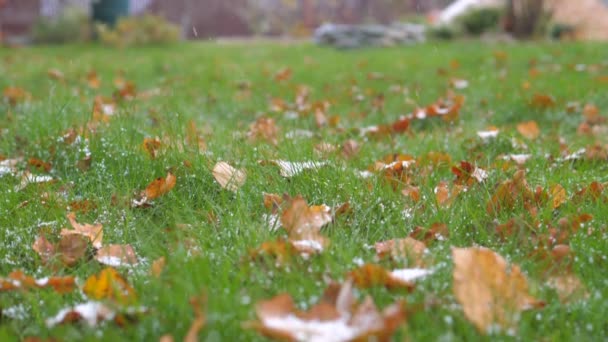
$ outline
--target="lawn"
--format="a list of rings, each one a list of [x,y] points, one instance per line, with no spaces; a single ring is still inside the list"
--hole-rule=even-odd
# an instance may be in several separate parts
[[[601,340],[608,335],[608,231],[608,96],[608,61],[603,44],[496,43],[463,42],[341,52],[307,45],[239,44],[204,43],[120,50],[91,46],[43,47],[0,49],[0,161],[0,277],[20,269],[31,277],[76,276],[77,289],[64,293],[3,279],[0,300],[0,340],[18,340],[33,336],[63,340],[157,340],[168,333],[179,341],[187,334],[199,308],[206,322],[199,334],[200,341],[264,340],[258,332],[245,323],[257,320],[255,304],[287,292],[302,311],[319,301],[330,280],[356,283],[355,296],[360,300],[369,295],[380,309],[402,299],[405,317],[394,333],[394,340]],[[73,252],[83,240],[79,234],[61,236],[62,229],[75,229],[67,214],[72,213],[79,224],[102,224],[103,245],[131,245],[138,262],[115,267],[132,289],[111,278],[108,292],[98,283],[87,289],[84,282],[107,267],[98,261],[98,247],[85,238],[82,253]],[[129,307],[146,307],[146,312],[89,327],[86,323],[68,322],[48,329],[46,321],[63,309],[97,298],[118,313]],[[519,295],[507,285],[520,271],[474,260],[454,275],[454,259],[460,246],[489,248],[520,268],[528,287],[522,291],[535,299],[533,309],[521,311]],[[325,221],[306,238],[325,247],[303,256],[295,247],[297,229],[272,229],[267,218],[273,213],[283,216],[283,226],[298,225],[299,218]],[[396,248],[378,257],[374,243],[411,236],[427,246],[424,255]],[[405,284],[387,284],[384,271],[414,267],[432,270],[432,274]],[[485,325],[463,311],[487,291],[495,298]],[[220,160],[247,174],[244,183],[235,177],[224,189],[212,171]],[[314,162],[313,167],[286,178],[271,161]],[[345,213],[303,205],[298,194],[310,205],[349,206]],[[460,296],[453,290],[477,284],[481,288]],[[501,258],[482,249],[473,249],[491,262]],[[159,176],[166,187],[143,191]],[[45,240],[46,252],[38,253],[31,246]],[[496,129],[495,137],[483,138],[477,133]],[[364,263],[382,266],[354,271]]]

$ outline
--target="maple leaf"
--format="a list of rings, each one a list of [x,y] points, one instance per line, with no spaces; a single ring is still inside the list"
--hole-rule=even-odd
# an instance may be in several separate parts
[[[521,203],[529,211],[534,215],[536,212],[535,206],[542,196],[536,193],[529,187],[525,177],[525,171],[519,170],[514,174],[512,179],[502,182],[496,189],[494,194],[487,204],[486,208],[488,213],[492,214],[496,214],[502,210],[514,208],[516,204]]]
[[[134,290],[128,283],[114,268],[109,267],[102,270],[97,274],[90,276],[86,281],[82,289],[85,294],[90,298],[98,300],[103,299],[107,299],[122,304],[130,304],[136,301],[136,295]]]
[[[97,249],[101,248],[102,244],[103,236],[103,228],[102,224],[81,224],[76,221],[76,215],[73,213],[68,213],[67,217],[74,230],[62,229],[60,233],[61,236],[72,235],[70,234],[81,235],[87,237],[91,242],[93,247]]]
[[[95,259],[102,264],[115,267],[124,266],[134,265],[138,263],[137,257],[134,250],[131,245],[126,245],[112,244],[101,247],[96,253]]]
[[[493,332],[497,330],[505,330],[515,329],[521,311],[533,308],[542,307],[544,304],[533,297],[528,293],[528,282],[517,265],[508,265],[504,258],[491,250],[484,248],[469,247],[471,248],[452,248],[452,256],[454,264],[453,279],[453,289],[455,297],[462,306],[466,317],[483,333]]]
[[[324,341],[328,342],[351,341],[389,341],[394,332],[405,319],[406,315],[403,302],[397,302],[387,307],[383,312],[379,312],[371,297],[366,297],[362,303],[357,303],[352,292],[352,285],[349,281],[342,284],[332,284],[326,289],[321,301],[306,311],[301,311],[297,309],[290,295],[286,294],[279,295],[269,300],[258,302],[256,306],[257,321],[245,323],[245,327],[255,329],[265,336],[281,340],[298,341]]]
[[[220,185],[221,187],[231,191],[236,192],[245,182],[246,178],[246,174],[244,170],[236,169],[229,164],[225,162],[217,162],[213,168],[212,173],[215,179]]]

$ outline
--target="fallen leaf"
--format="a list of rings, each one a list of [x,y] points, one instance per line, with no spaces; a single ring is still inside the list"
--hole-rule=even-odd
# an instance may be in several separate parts
[[[154,159],[155,158],[159,155],[162,143],[161,142],[158,138],[144,138],[142,145],[143,148],[150,157],[150,158]]]
[[[246,178],[246,174],[244,170],[236,169],[227,163],[225,162],[218,162],[213,168],[212,173],[215,179],[220,185],[221,187],[231,191],[236,192],[245,182]]]
[[[569,273],[565,274],[562,274],[549,277],[546,283],[551,288],[555,289],[561,302],[564,303],[573,302],[589,298],[589,294],[584,285],[581,281],[576,275]]]
[[[107,299],[124,305],[133,303],[136,299],[136,295],[134,290],[128,283],[115,269],[109,267],[100,271],[98,274],[90,276],[86,281],[82,289],[85,294],[90,298],[98,300],[103,299]]]
[[[567,194],[565,189],[559,184],[557,184],[551,188],[550,194],[552,201],[553,208],[556,209],[560,207],[563,204],[567,202]]]
[[[5,278],[0,278],[0,291],[23,290],[27,290],[35,288],[52,288],[57,292],[61,294],[71,292],[76,288],[76,283],[74,277],[70,276],[62,277],[48,277],[37,279],[26,275],[21,271],[13,271]]]
[[[360,288],[369,288],[379,286],[383,286],[390,289],[405,289],[409,291],[414,290],[414,284],[409,280],[404,280],[402,277],[393,275],[391,271],[389,271],[378,265],[372,264],[365,264],[348,273],[348,278],[352,280],[355,285]]]
[[[67,266],[72,266],[74,265],[85,256],[89,243],[89,239],[85,236],[77,234],[71,234],[62,236],[59,242],[56,247],[56,250],[59,254],[62,262]]]
[[[417,240],[421,241],[427,245],[432,242],[438,240],[442,241],[447,239],[449,236],[449,231],[447,225],[443,223],[433,223],[428,229],[419,226],[414,228],[414,230],[408,236]]]
[[[250,141],[263,140],[274,145],[278,145],[278,133],[279,131],[274,119],[264,117],[260,117],[255,122],[250,125],[247,135]]]
[[[88,72],[87,77],[87,82],[88,86],[92,89],[98,89],[100,86],[101,82],[96,72],[97,71],[92,70]]]
[[[60,233],[61,236],[72,235],[72,234],[86,236],[91,242],[93,247],[97,249],[101,248],[102,244],[103,236],[103,228],[102,224],[81,224],[76,221],[76,217],[75,213],[68,213],[67,217],[72,226],[75,230],[62,229]]]
[[[138,263],[137,257],[134,250],[131,245],[123,245],[114,244],[108,245],[102,247],[96,252],[95,259],[102,264],[114,267],[127,266],[134,265]]]
[[[22,88],[18,87],[6,87],[3,91],[3,96],[6,101],[12,106],[14,106],[19,103],[31,100],[31,94]]]
[[[63,81],[65,77],[64,76],[63,72],[61,70],[53,68],[47,70],[47,74],[49,78],[58,81]]]
[[[279,167],[279,171],[281,176],[286,178],[290,178],[295,176],[306,170],[315,170],[327,165],[328,165],[328,162],[317,162],[313,161],[299,162],[291,162],[283,160],[270,160],[268,161],[260,161],[259,163],[262,165],[271,164]]]
[[[115,312],[107,306],[98,302],[87,302],[82,304],[79,304],[71,308],[63,309],[55,316],[46,320],[46,325],[50,328],[60,324],[82,321],[86,322],[91,327],[96,327],[99,322],[111,320],[115,318]]]
[[[156,179],[147,186],[144,192],[145,198],[148,200],[152,200],[157,198],[169,192],[175,186],[176,182],[176,177],[171,173],[167,173],[167,176],[164,178],[160,177]]]
[[[306,311],[301,311],[297,309],[290,295],[286,294],[279,295],[269,300],[256,303],[258,321],[245,323],[245,327],[255,329],[263,335],[275,339],[293,341],[325,341],[329,342],[352,341],[389,341],[395,331],[405,319],[404,303],[400,302],[395,303],[387,307],[382,313],[378,311],[371,297],[366,297],[362,303],[356,303],[350,281],[341,285],[333,284],[326,289],[321,301]]]
[[[454,264],[453,283],[454,295],[463,308],[465,315],[478,329],[482,334],[515,329],[521,312],[528,309],[541,307],[545,304],[532,297],[529,293],[527,281],[517,265],[508,265],[504,258],[491,250],[483,248],[469,247],[471,248],[452,248],[452,256]]]
[[[166,258],[164,257],[159,257],[159,258],[153,261],[151,266],[150,269],[150,274],[157,278],[161,275],[165,267],[166,263]]]
[[[39,255],[41,259],[43,264],[47,264],[56,254],[56,249],[54,244],[47,240],[44,236],[40,235],[36,239],[31,248]]]
[[[205,326],[206,322],[206,315],[204,311],[204,307],[206,306],[206,295],[199,296],[190,298],[190,303],[192,307],[195,314],[195,317],[183,341],[186,342],[198,342],[198,335],[201,329]]]
[[[537,123],[534,121],[528,121],[526,122],[522,122],[517,125],[517,129],[520,134],[526,138],[530,140],[533,140],[539,137],[540,133],[540,130]]]
[[[424,263],[424,256],[427,250],[426,245],[422,242],[410,237],[408,237],[401,239],[393,239],[376,243],[374,245],[377,256],[381,258],[388,255],[395,259],[405,259],[412,262],[415,266],[422,266]]]

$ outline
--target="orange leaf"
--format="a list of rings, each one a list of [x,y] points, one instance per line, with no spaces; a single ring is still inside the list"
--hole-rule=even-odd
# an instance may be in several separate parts
[[[456,298],[462,306],[466,317],[483,333],[487,333],[497,328],[506,330],[515,329],[521,311],[536,307],[542,307],[544,304],[529,295],[527,281],[517,265],[508,265],[505,259],[488,248],[452,248],[452,254],[454,265],[453,278],[454,282],[453,289]]]
[[[147,152],[149,156],[153,159],[157,157],[159,153],[161,146],[161,141],[157,138],[144,138],[143,144],[142,145],[143,149]]]
[[[562,204],[566,203],[567,199],[567,194],[565,189],[559,184],[557,184],[551,188],[550,194],[552,199],[553,208],[555,209],[559,208]]]
[[[70,234],[81,235],[87,237],[91,242],[93,247],[97,248],[101,248],[102,244],[103,236],[103,226],[100,224],[81,224],[76,221],[76,215],[73,213],[68,213],[67,217],[71,224],[74,230],[61,229],[60,236],[72,235]]]
[[[98,300],[103,299],[108,299],[121,304],[132,304],[136,299],[136,295],[134,290],[120,274],[115,269],[108,267],[99,272],[98,274],[90,276],[85,283],[82,290],[90,298]]]
[[[147,186],[144,192],[146,198],[149,200],[155,199],[167,193],[175,186],[176,182],[176,178],[173,174],[169,172],[165,178],[160,177],[156,179]]]
[[[184,342],[198,342],[198,335],[201,329],[205,326],[206,322],[206,315],[204,311],[204,308],[206,304],[206,295],[202,295],[197,297],[193,297],[189,300],[195,314],[195,318],[192,323],[185,337],[184,338]]]
[[[151,266],[150,268],[150,272],[154,277],[158,278],[161,274],[165,267],[166,263],[166,258],[164,257],[159,257],[159,258],[153,261]]]
[[[34,288],[52,288],[57,292],[61,294],[70,292],[74,290],[76,286],[74,277],[69,276],[67,277],[48,277],[39,279],[35,279],[26,275],[21,271],[14,271],[9,274],[7,278],[0,278],[0,291],[21,290],[28,290]]]
[[[535,121],[529,121],[527,122],[523,122],[517,125],[517,129],[519,133],[528,139],[533,140],[539,137],[540,133],[539,127]]]
[[[410,237],[407,237],[402,239],[394,239],[375,243],[374,248],[375,246],[376,254],[381,258],[388,255],[396,259],[408,259],[412,261],[414,265],[422,267],[424,255],[427,249],[424,243]]]
[[[372,264],[366,264],[348,273],[348,277],[352,279],[355,285],[360,288],[368,288],[378,286],[384,286],[390,289],[405,289],[409,291],[414,290],[414,285],[411,281],[404,280],[397,276],[395,276],[389,271],[378,265]]]

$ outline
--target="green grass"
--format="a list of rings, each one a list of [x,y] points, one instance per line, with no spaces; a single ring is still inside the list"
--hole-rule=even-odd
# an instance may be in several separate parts
[[[590,292],[587,300],[563,304],[544,282],[540,262],[529,257],[532,248],[526,235],[501,241],[494,232],[494,223],[520,217],[528,225],[533,220],[521,206],[490,216],[485,209],[496,185],[512,176],[515,166],[504,171],[495,167],[498,156],[505,153],[532,153],[532,159],[525,164],[529,184],[546,188],[561,183],[569,195],[593,181],[608,182],[607,161],[558,163],[545,156],[559,157],[559,136],[572,152],[597,141],[607,145],[607,136],[592,137],[576,135],[583,115],[566,111],[567,102],[594,103],[605,117],[608,110],[607,85],[596,78],[608,75],[606,46],[599,44],[556,44],[544,43],[483,45],[475,42],[341,52],[309,46],[187,44],[164,47],[115,50],[93,46],[43,47],[0,50],[0,89],[17,85],[32,93],[32,100],[13,107],[0,102],[0,154],[7,158],[38,158],[53,163],[51,174],[59,182],[43,187],[31,185],[19,192],[12,191],[20,179],[9,175],[0,178],[0,276],[18,268],[38,277],[50,275],[31,246],[43,222],[54,235],[67,226],[66,203],[82,198],[95,202],[96,208],[77,217],[79,222],[101,222],[104,227],[104,243],[131,243],[141,260],[138,266],[122,271],[136,290],[139,303],[151,310],[136,323],[121,328],[109,323],[94,329],[76,324],[47,329],[43,321],[64,307],[86,300],[78,291],[64,296],[47,290],[1,293],[0,308],[23,305],[25,319],[0,318],[0,340],[16,340],[29,336],[55,337],[64,340],[154,340],[168,332],[180,341],[194,317],[188,299],[203,292],[208,293],[207,324],[200,336],[201,341],[262,340],[254,331],[241,329],[241,323],[255,318],[254,303],[283,292],[291,293],[298,304],[308,306],[321,295],[328,277],[339,280],[355,266],[356,257],[373,263],[375,253],[364,246],[383,240],[406,236],[415,227],[441,222],[448,224],[450,239],[430,246],[437,273],[418,282],[412,294],[376,289],[369,291],[381,307],[402,297],[418,309],[397,332],[396,340],[512,340],[507,334],[484,338],[466,319],[452,293],[451,246],[485,245],[521,266],[529,279],[532,294],[548,303],[544,309],[523,313],[517,334],[521,340],[601,340],[608,335],[608,282],[606,277],[608,246],[608,207],[601,201],[568,202],[555,210],[544,207],[540,210],[541,232],[564,216],[587,212],[593,216],[591,235],[581,228],[568,242],[576,255],[574,270]],[[339,220],[323,230],[331,240],[330,249],[310,260],[296,260],[287,268],[274,267],[272,261],[257,264],[248,259],[249,250],[285,234],[265,227],[262,193],[301,194],[309,203],[335,205],[349,200],[355,211],[349,220]],[[452,181],[451,165],[438,166],[432,172],[415,178],[424,196],[410,218],[401,214],[408,201],[379,178],[361,179],[352,175],[392,152],[423,156],[432,151],[449,153],[453,165],[465,159],[490,172],[489,178],[445,208],[435,206],[433,189],[440,180]],[[437,119],[414,123],[410,133],[367,140],[351,129],[392,122],[417,107],[432,103],[445,94],[451,76],[469,80],[469,88],[458,91],[467,98],[458,121],[449,124]],[[90,120],[94,96],[113,94],[113,80],[120,72],[141,90],[161,88],[164,95],[125,103],[107,126],[103,125],[84,142],[66,146],[59,139],[67,129],[85,126]],[[318,160],[313,147],[322,141],[340,144],[350,138],[358,140],[363,150],[351,160],[331,156],[330,166],[289,179],[282,178],[274,168],[257,164],[257,160],[279,158],[293,161]],[[293,120],[267,110],[270,97],[293,101],[297,84],[310,87],[310,101],[331,100],[330,115],[340,115],[342,130],[315,127],[313,115]],[[184,137],[190,119],[204,132],[208,153],[173,149],[153,160],[141,148],[144,137]],[[295,128],[315,131],[313,139],[282,139],[276,147],[263,142],[249,143],[245,136],[249,124],[262,115],[275,116],[282,135]],[[177,176],[177,185],[151,208],[135,209],[113,202],[113,196],[130,199],[156,177],[165,176],[169,169]],[[210,171],[218,159],[247,170],[247,182],[236,194],[219,188]],[[58,274],[75,275],[82,281],[103,268],[93,260],[57,270]],[[537,141],[526,141],[516,131],[516,123],[535,119],[543,132]],[[558,105],[546,110],[534,109],[527,103],[535,92],[554,95]],[[490,125],[498,126],[502,132],[497,140],[484,145],[475,134]],[[151,261],[166,255],[167,266],[159,280],[147,274]],[[103,82],[100,90],[89,89],[84,81],[89,70],[96,70]],[[84,156],[85,147],[91,151],[92,167],[82,172],[74,164]],[[286,66],[294,72],[289,82],[276,82],[272,76]],[[47,78],[48,68],[60,69],[67,79],[63,83]],[[385,97],[384,111],[373,110],[371,99],[381,92]],[[202,252],[192,256],[179,242],[192,239]],[[243,81],[251,82],[250,97],[240,98],[238,84]],[[349,94],[356,87],[368,97],[355,103]],[[511,146],[511,137],[527,142],[528,151]],[[495,51],[508,53],[504,65],[496,66]],[[534,79],[528,74],[532,59],[542,73]],[[183,223],[190,228],[170,233],[166,229]],[[370,72],[383,73],[384,79],[368,80]],[[393,85],[402,86],[408,93],[390,92]],[[586,64],[586,71],[575,71],[576,64]],[[521,86],[527,79],[533,88],[526,91]],[[438,75],[437,68],[447,69],[449,76]],[[459,61],[459,69],[449,67],[452,60]],[[209,212],[219,219],[209,222]]]

